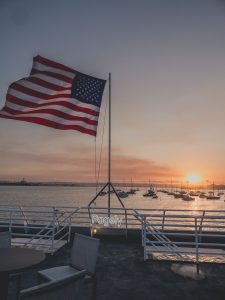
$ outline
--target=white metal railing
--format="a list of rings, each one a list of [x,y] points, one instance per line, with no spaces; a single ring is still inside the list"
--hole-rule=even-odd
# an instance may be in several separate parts
[[[164,230],[193,230],[193,216],[197,216],[199,225],[202,230],[206,228],[211,231],[225,231],[225,211],[207,210],[194,210],[150,209],[139,209],[116,207],[111,209],[110,215],[117,215],[123,217],[123,221],[121,225],[121,229],[140,228],[140,220],[138,220],[136,216],[137,214],[141,215],[152,216],[152,225],[163,231]],[[108,207],[90,207],[54,206],[56,207],[48,206],[33,206],[13,207],[0,205],[0,228],[5,226],[10,229],[26,230],[28,231],[32,229],[41,229],[45,226],[53,222],[54,216],[67,216],[71,214],[70,222],[72,227],[90,227],[90,214],[94,213],[105,217],[108,213]]]
[[[78,209],[78,214],[71,217],[72,226],[90,226],[90,220],[88,207],[61,206],[34,206],[12,207],[4,205],[0,205],[0,223],[7,220],[7,224],[11,220],[14,224],[17,220],[23,228],[25,226],[23,222],[35,225],[40,224],[46,224],[50,220],[52,220],[52,213],[55,211],[59,213],[59,214],[72,212]],[[183,210],[161,209],[154,209],[126,208],[116,207],[111,209],[111,215],[122,215],[124,218],[123,226],[126,227],[125,214],[127,214],[127,226],[130,228],[140,227],[140,222],[136,220],[135,213],[138,212],[138,214],[154,215],[154,220],[160,224],[163,230],[166,221],[167,222],[166,226],[169,226],[168,222],[171,221],[172,217],[176,218],[178,215],[182,218],[192,217],[193,215],[201,216],[201,222],[204,223],[206,219],[204,218],[211,215],[217,218],[221,217],[220,224],[223,223],[225,228],[225,211],[209,210]],[[104,215],[109,212],[107,207],[96,207],[94,206],[90,208],[91,213],[103,214]],[[187,223],[184,224],[184,227],[187,227]],[[214,223],[218,224],[217,219]],[[170,227],[174,226],[172,223]],[[182,224],[179,225],[182,227]]]
[[[57,243],[63,239],[67,238],[68,243],[70,241],[71,223],[71,217],[75,214],[76,214],[79,209],[75,209],[74,211],[70,212],[61,212],[54,208],[52,215],[52,221],[43,227],[40,231],[35,234],[27,241],[26,240],[25,246],[30,246],[35,240],[35,244],[42,245],[48,246],[46,247],[51,247],[51,253],[53,254]]]
[[[59,242],[66,239],[70,240],[71,227],[98,227],[91,223],[91,214],[95,214],[104,217],[108,214],[108,208],[100,207],[99,208],[93,207],[71,207],[59,206],[55,207],[45,206],[25,206],[13,207],[0,205],[0,230],[9,230],[16,245],[20,245],[26,247],[34,247],[44,251],[53,253],[57,248]],[[123,216],[120,230],[121,229],[125,229],[127,234],[127,214],[126,209],[116,208],[111,208],[111,216]]]
[[[65,239],[70,240],[71,226],[71,219],[77,212],[80,209],[78,208],[68,211],[61,211],[54,207],[50,208],[50,207],[44,209],[39,206],[39,210],[29,207],[20,207],[16,208],[8,207],[0,207],[0,227],[11,232],[13,240],[16,245],[20,245],[24,247],[34,247],[45,251],[46,252],[51,252],[52,255],[57,248],[59,242]]]
[[[114,226],[107,226],[107,228],[115,229],[122,229],[127,234],[128,229],[141,229],[142,241],[144,248],[144,258],[146,259],[149,253],[159,253],[167,255],[174,255],[183,260],[189,260],[190,255],[194,256],[195,260],[198,265],[202,255],[217,255],[224,256],[225,240],[225,211],[207,210],[140,209],[116,207],[111,209],[110,216],[117,216],[122,218],[121,226],[117,228]],[[34,242],[45,247],[49,247],[49,251],[53,253],[58,241],[66,240],[70,240],[71,227],[86,227],[91,228],[96,226],[91,221],[91,215],[95,214],[104,217],[108,217],[108,207],[87,207],[57,206],[33,206],[13,207],[0,205],[0,229],[10,230],[13,237],[26,238],[25,246],[30,247]],[[98,226],[97,230],[101,232],[101,227],[106,228],[105,226]]]
[[[142,227],[142,244],[144,248],[144,259],[147,259],[149,254],[159,254],[164,255],[164,258],[171,258],[172,255],[184,261],[195,261],[197,268],[197,272],[199,272],[199,262],[206,257],[213,256],[222,258],[223,262],[225,258],[225,211],[190,211],[170,210],[169,213],[165,211],[154,211],[150,214],[141,214],[136,211],[135,217],[140,220]]]

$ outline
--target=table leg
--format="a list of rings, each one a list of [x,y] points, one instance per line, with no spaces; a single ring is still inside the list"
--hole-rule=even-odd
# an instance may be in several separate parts
[[[0,272],[0,299],[3,300],[7,300],[8,292],[8,286],[9,278],[8,274],[1,274]]]

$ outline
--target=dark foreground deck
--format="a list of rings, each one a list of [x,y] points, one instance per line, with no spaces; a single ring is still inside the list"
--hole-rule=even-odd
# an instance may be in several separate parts
[[[170,268],[172,263],[159,261],[143,261],[143,250],[139,242],[133,241],[126,241],[123,237],[119,240],[112,237],[108,238],[101,239],[100,250],[97,265],[97,275],[98,279],[97,292],[97,300],[145,300],[149,299],[154,300],[181,300],[199,300],[203,299],[214,300],[225,299],[225,265],[219,264],[201,264],[201,268],[205,274],[206,278],[200,281],[185,278],[172,272]],[[22,279],[22,288],[30,287],[37,284],[37,270],[69,263],[70,252],[72,244],[68,244],[52,256],[48,255],[45,261],[35,268],[23,274]],[[9,300],[15,300],[15,282],[10,282]],[[91,283],[87,283],[84,292],[84,299],[91,299]]]

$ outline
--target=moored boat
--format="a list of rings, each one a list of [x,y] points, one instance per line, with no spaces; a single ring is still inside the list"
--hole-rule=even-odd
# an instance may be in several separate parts
[[[124,191],[121,191],[116,194],[121,198],[127,198],[128,197],[128,193]]]
[[[194,201],[195,199],[195,198],[188,195],[184,195],[183,197],[182,195],[182,200],[187,201]]]
[[[219,200],[220,198],[220,196],[217,196],[213,193],[215,192],[209,192],[209,195],[206,196],[206,199],[211,200]]]

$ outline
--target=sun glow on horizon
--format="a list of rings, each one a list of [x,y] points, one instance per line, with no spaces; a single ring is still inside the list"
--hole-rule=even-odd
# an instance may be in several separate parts
[[[197,184],[201,182],[202,180],[202,179],[199,175],[195,173],[192,173],[186,176],[186,181],[192,184]]]

